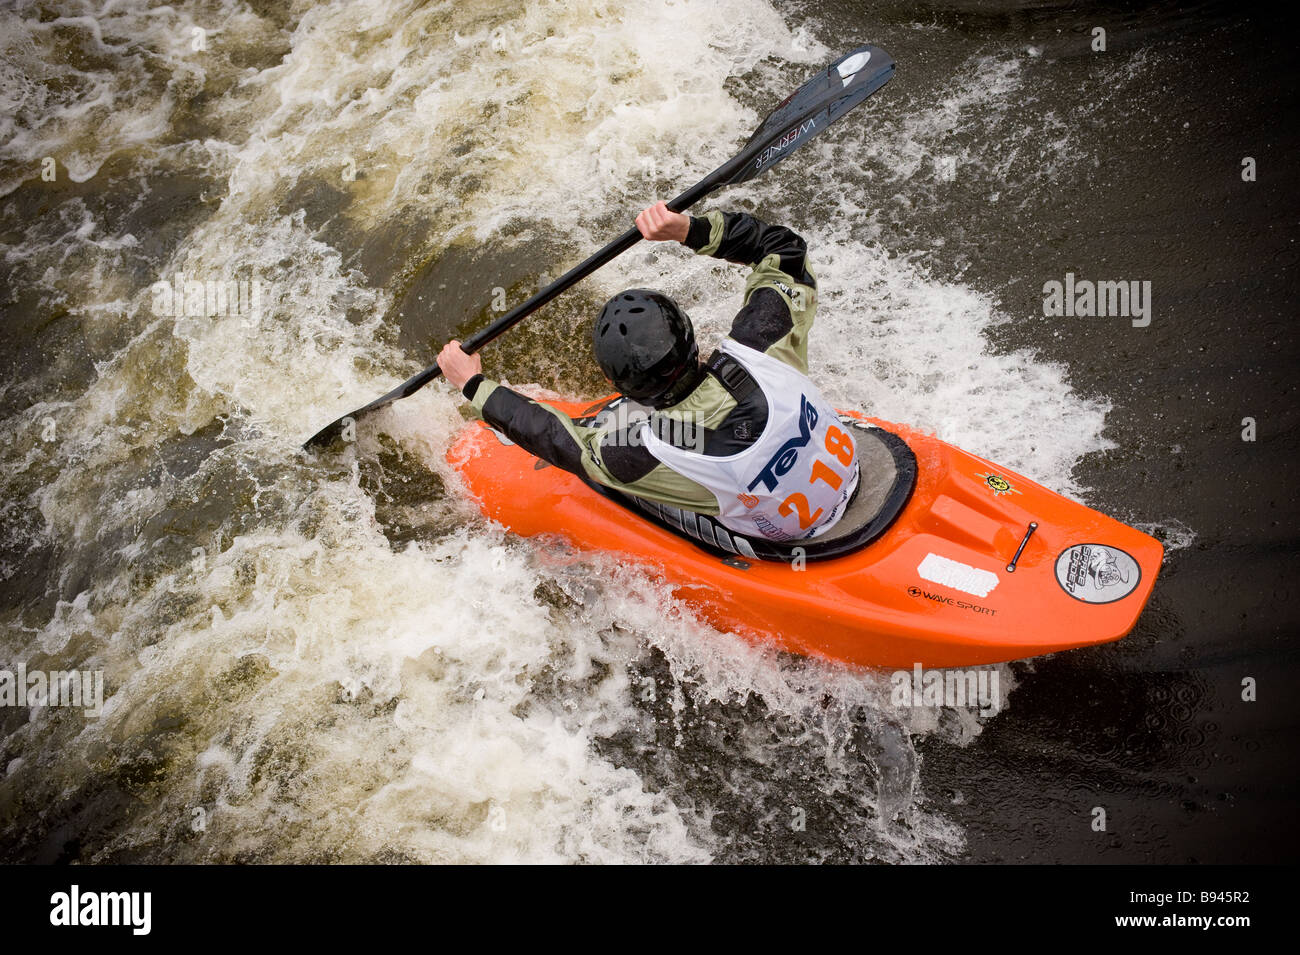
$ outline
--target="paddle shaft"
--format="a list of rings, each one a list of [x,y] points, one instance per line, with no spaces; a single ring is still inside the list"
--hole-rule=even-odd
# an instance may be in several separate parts
[[[540,291],[486,327],[464,340],[460,346],[466,354],[473,354],[568,289],[604,266],[640,241],[642,237],[639,229],[634,226]],[[743,153],[719,167],[695,185],[667,203],[668,209],[682,213],[724,183],[744,158]],[[436,364],[410,379],[403,386],[404,396],[409,395],[440,375],[441,371]]]
[[[533,296],[461,343],[462,350],[467,354],[473,354],[552,300],[636,244],[642,237],[638,229],[634,226]],[[310,439],[304,446],[308,447],[336,434],[345,422],[415,393],[443,373],[436,362],[390,391],[347,417],[339,419]],[[728,181],[728,177],[749,158],[749,150],[745,150],[715,170],[695,185],[666,204],[673,212],[682,212]]]
[[[808,80],[769,115],[740,152],[666,205],[679,214],[722,185],[743,183],[766,171],[887,82],[894,70],[893,59],[877,48],[864,45]],[[488,326],[467,338],[460,346],[467,355],[475,353],[535,311],[640,241],[640,231],[634,227]],[[306,449],[335,440],[356,418],[411,395],[442,374],[436,362],[385,395],[319,431],[303,445]]]

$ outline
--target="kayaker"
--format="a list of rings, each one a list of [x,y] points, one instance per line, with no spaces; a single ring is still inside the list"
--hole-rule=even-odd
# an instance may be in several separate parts
[[[751,266],[741,307],[729,333],[707,362],[701,363],[691,320],[673,299],[656,291],[632,288],[609,299],[593,324],[593,348],[602,372],[628,401],[620,410],[641,406],[643,415],[620,414],[598,426],[579,425],[567,415],[483,377],[480,356],[465,354],[454,339],[439,352],[438,363],[446,380],[459,388],[486,422],[532,454],[591,482],[711,517],[734,532],[781,542],[816,537],[835,525],[856,488],[859,475],[853,438],[807,375],[807,341],[816,305],[816,282],[807,262],[805,240],[789,228],[767,224],[746,213],[712,211],[702,217],[674,213],[661,201],[638,214],[635,224],[646,240],[680,242],[697,253]]]

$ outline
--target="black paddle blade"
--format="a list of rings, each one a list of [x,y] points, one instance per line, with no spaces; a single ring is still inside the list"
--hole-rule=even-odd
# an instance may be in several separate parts
[[[311,450],[330,446],[344,437],[344,433],[350,424],[354,424],[357,411],[338,419],[322,429],[306,441],[302,446],[304,450]]]
[[[439,366],[435,363],[376,400],[338,419],[319,431],[302,445],[303,450],[310,450],[327,447],[349,434],[351,427],[361,417],[385,407],[395,401],[409,396],[442,373]]]
[[[848,53],[806,82],[769,115],[747,143],[741,154],[744,158],[737,172],[726,180],[726,184],[737,184],[750,180],[775,165],[883,86],[893,75],[896,64],[890,55],[878,47],[867,45]]]

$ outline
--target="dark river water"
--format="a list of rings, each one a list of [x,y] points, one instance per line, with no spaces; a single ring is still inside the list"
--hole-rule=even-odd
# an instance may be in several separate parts
[[[1297,611],[1296,54],[1291,25],[1229,4],[896,3],[647,0],[213,3],[5,3],[0,17],[0,670],[102,672],[103,707],[0,706],[0,861],[1266,862],[1296,858]],[[888,675],[793,659],[701,624],[648,577],[600,555],[569,564],[481,519],[442,457],[462,421],[461,402],[441,383],[391,407],[339,454],[303,456],[298,444],[330,420],[378,395],[622,230],[639,207],[677,192],[726,159],[770,108],[820,65],[867,41],[892,53],[899,72],[882,92],[770,174],[710,201],[794,226],[808,239],[822,299],[810,349],[812,372],[835,403],[915,425],[1158,536],[1167,561],[1139,626],[1120,643],[997,667],[1006,702],[994,716],[962,708],[904,711],[890,705]],[[627,285],[658,286],[685,301],[706,340],[722,334],[741,297],[743,272],[669,248],[638,246],[484,352],[490,374],[544,392],[597,397],[603,384],[588,355],[585,323],[604,297]],[[1151,319],[1044,317],[1043,285],[1076,278],[1151,283]],[[226,305],[187,310],[187,280]]]

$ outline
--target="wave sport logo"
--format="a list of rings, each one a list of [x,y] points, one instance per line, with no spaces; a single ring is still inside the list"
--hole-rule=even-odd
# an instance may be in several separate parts
[[[997,610],[976,603],[929,591],[916,586],[909,586],[907,590],[908,595],[917,598],[922,598],[946,605],[973,612],[992,616],[997,614]]]

